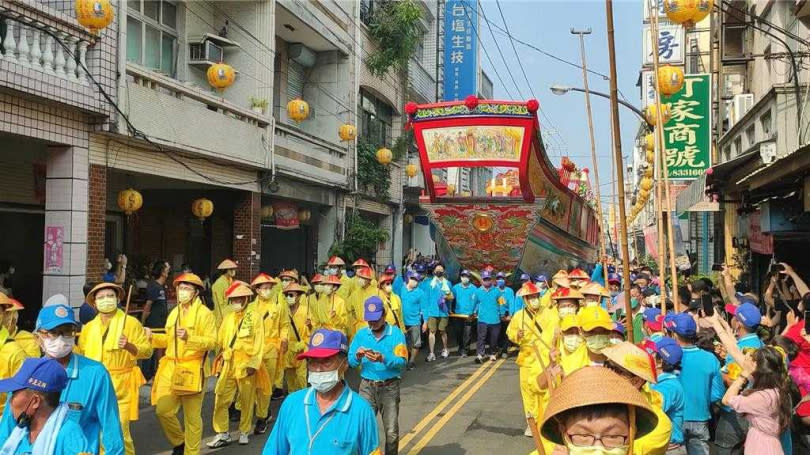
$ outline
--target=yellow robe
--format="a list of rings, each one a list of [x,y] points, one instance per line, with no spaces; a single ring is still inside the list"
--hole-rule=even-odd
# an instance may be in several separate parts
[[[367,326],[367,323],[364,319],[364,303],[366,299],[373,296],[377,296],[379,291],[373,284],[371,284],[364,288],[355,287],[348,301],[350,326],[349,328],[350,332],[348,335],[351,339],[357,331]]]
[[[7,379],[16,374],[26,357],[26,353],[18,343],[10,337],[6,328],[0,328],[0,379]],[[1,416],[6,404],[7,397],[4,392],[0,396],[0,414]]]
[[[520,346],[516,363],[520,368],[519,373],[520,389],[523,402],[524,414],[538,417],[543,391],[539,390],[536,380],[538,375],[542,373],[549,364],[549,350],[546,346],[550,346],[554,338],[554,332],[550,330],[539,331],[538,326],[542,329],[540,322],[540,310],[532,315],[525,307],[514,314],[507,328],[506,334],[510,341]],[[518,335],[522,331],[522,336]]]
[[[312,322],[311,316],[307,303],[302,299],[293,313],[288,312],[287,317],[292,319],[288,336],[288,349],[284,356],[283,364],[288,393],[305,388],[307,371],[306,366],[306,362],[302,360],[297,360],[296,356],[307,349],[308,343],[312,332],[313,326],[307,324],[308,321]]]
[[[266,419],[269,414],[270,398],[272,394],[274,385],[283,371],[283,354],[280,340],[287,340],[290,329],[289,309],[286,304],[280,304],[275,294],[266,300],[259,297],[251,304],[254,308],[258,318],[263,321],[264,342],[262,352],[262,363],[257,375],[256,410],[257,418]]]
[[[17,330],[12,336],[14,339],[26,353],[27,357],[37,358],[42,356],[41,351],[36,338],[32,333],[24,330]]]
[[[388,324],[395,325],[404,333],[406,331],[403,318],[402,309],[402,305],[400,297],[392,292],[389,296],[383,291],[379,291],[379,295],[384,303],[386,311],[386,321]]]
[[[219,276],[212,286],[211,290],[213,301],[213,310],[217,328],[221,325],[224,318],[231,311],[225,296],[225,292],[231,284],[233,280],[227,273],[224,273],[220,276]]]
[[[355,281],[344,274],[345,275],[341,275],[340,280],[341,284],[337,291],[337,295],[343,299],[347,301],[354,289]]]
[[[633,451],[634,455],[665,455],[669,444],[672,430],[672,425],[671,421],[663,410],[663,399],[660,393],[651,389],[649,384],[645,384],[641,391],[649,403],[658,418],[658,422],[656,426],[651,432],[636,440],[634,444]]]
[[[349,316],[345,300],[335,293],[331,295],[322,294],[315,303],[315,307],[311,307],[310,311],[317,314],[313,322],[315,325],[315,329],[321,328],[340,331],[347,335]]]

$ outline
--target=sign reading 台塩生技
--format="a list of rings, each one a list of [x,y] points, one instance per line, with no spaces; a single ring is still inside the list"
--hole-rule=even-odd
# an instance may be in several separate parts
[[[711,117],[710,75],[706,74],[685,75],[684,84],[680,91],[670,96],[662,96],[661,103],[670,105],[670,119],[663,128],[666,148],[665,160],[669,178],[681,180],[690,180],[695,179],[704,173],[711,165]]]
[[[477,95],[477,51],[478,45],[477,28],[477,2],[473,0],[447,0],[445,7],[445,16],[444,29],[445,33],[444,52],[444,74],[443,97],[445,101],[461,100],[470,95]]]

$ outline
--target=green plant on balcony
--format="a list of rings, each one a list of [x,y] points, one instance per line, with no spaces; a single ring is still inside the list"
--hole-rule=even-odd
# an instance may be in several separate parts
[[[391,181],[389,168],[379,163],[376,158],[377,147],[363,140],[358,140],[357,148],[358,162],[357,176],[360,189],[381,202],[386,202],[389,198],[389,192]]]
[[[253,111],[263,113],[265,112],[269,105],[268,99],[253,97],[251,96],[249,99],[250,104]]]
[[[414,55],[421,37],[420,22],[422,15],[422,11],[419,5],[413,0],[390,0],[379,3],[379,7],[375,9],[369,24],[369,31],[371,36],[377,43],[377,49],[369,54],[365,61],[366,66],[373,75],[379,78],[383,77],[393,68],[399,70],[406,70],[409,59]]]
[[[393,161],[399,161],[402,157],[406,156],[409,150],[416,150],[414,139],[413,129],[410,128],[402,132],[402,134],[394,140],[394,144],[391,148],[392,151]]]
[[[374,257],[380,244],[389,240],[389,233],[384,229],[377,226],[374,222],[355,213],[347,216],[346,223],[346,233],[345,238],[341,241],[333,243],[329,252],[329,256],[338,256],[351,263],[361,258],[369,259]]]

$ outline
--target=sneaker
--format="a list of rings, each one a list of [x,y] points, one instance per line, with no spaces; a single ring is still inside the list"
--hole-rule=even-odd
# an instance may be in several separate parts
[[[483,357],[481,355],[477,355],[475,361],[475,363],[480,364],[483,362]]]
[[[266,432],[268,428],[268,419],[258,419],[255,426],[254,433],[256,435],[260,435],[266,433]]]
[[[532,431],[531,431],[530,427],[527,426],[526,430],[524,432],[524,436],[529,437],[533,437]]]
[[[241,445],[247,445],[249,442],[249,438],[247,433],[240,433],[239,439],[238,442]]]
[[[449,356],[449,352],[446,348],[444,349],[443,349],[441,353],[441,357],[444,359],[447,359]]]
[[[427,362],[431,362],[436,360],[436,357],[434,353],[431,353],[427,356],[426,361]]]
[[[229,445],[232,441],[231,437],[229,433],[218,433],[213,440],[205,444],[210,448],[220,448]]]
[[[407,365],[407,370],[409,371],[415,369],[416,367],[415,363],[411,362],[410,361]]]
[[[184,443],[174,447],[172,451],[172,455],[184,455]]]
[[[468,357],[468,355],[466,351],[462,351],[460,355],[462,357],[460,358],[464,358]]]
[[[489,358],[490,361],[496,361],[497,357],[496,355],[490,355]]]

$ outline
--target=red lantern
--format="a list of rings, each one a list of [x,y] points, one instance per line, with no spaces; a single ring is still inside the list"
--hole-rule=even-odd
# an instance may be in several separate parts
[[[473,110],[478,106],[479,102],[478,98],[474,95],[469,95],[471,96],[466,97],[464,103],[469,110]]]
[[[535,99],[531,99],[529,100],[528,100],[526,105],[529,112],[534,113],[538,111],[539,107],[539,101]]]
[[[416,103],[411,101],[406,103],[404,107],[407,114],[412,116],[417,112],[418,108]]]

